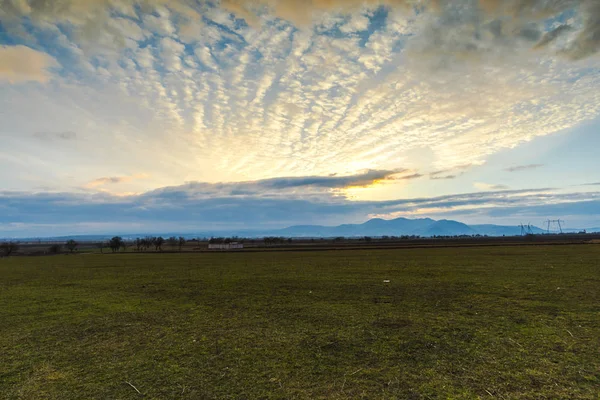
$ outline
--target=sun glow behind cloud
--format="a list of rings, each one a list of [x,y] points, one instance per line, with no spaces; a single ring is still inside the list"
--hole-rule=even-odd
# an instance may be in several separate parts
[[[74,25],[81,23],[81,35],[70,34],[48,16],[44,25],[27,34],[53,43],[51,50],[74,63],[64,63],[57,81],[70,86],[69,91],[29,86],[24,102],[33,97],[42,104],[69,96],[86,95],[105,99],[124,111],[115,116],[109,107],[84,100],[79,105],[87,114],[81,123],[106,125],[102,135],[88,132],[90,142],[120,140],[126,153],[140,154],[158,146],[177,157],[185,170],[200,170],[186,179],[225,180],[254,179],[280,175],[354,173],[367,168],[393,169],[402,166],[411,150],[427,145],[434,153],[430,164],[415,167],[442,169],[466,163],[481,163],[490,154],[534,137],[559,131],[598,114],[598,74],[583,74],[592,65],[589,61],[574,65],[550,52],[530,51],[541,31],[531,39],[514,35],[492,38],[494,18],[470,21],[472,10],[465,10],[466,17],[454,11],[417,14],[403,7],[386,9],[361,7],[357,1],[351,14],[326,13],[328,7],[313,4],[322,13],[311,28],[297,28],[289,22],[266,13],[257,15],[261,30],[246,25],[227,9],[178,3],[126,8],[100,22],[104,37],[86,36],[91,28],[82,16],[61,16]],[[452,47],[467,46],[465,29],[481,29],[481,38],[470,45],[482,47],[458,58]],[[294,2],[283,2],[275,7],[280,16],[290,15]],[[432,23],[447,31],[447,37],[435,32]],[[195,25],[193,35],[189,38],[189,25]],[[85,11],[94,12],[102,1]]]

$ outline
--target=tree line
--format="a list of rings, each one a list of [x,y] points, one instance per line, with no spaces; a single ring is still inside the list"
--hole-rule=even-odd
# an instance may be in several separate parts
[[[172,236],[165,239],[161,236],[148,236],[131,241],[127,241],[120,236],[115,236],[108,240],[97,243],[97,247],[102,254],[107,247],[113,254],[131,248],[138,252],[151,251],[161,252],[165,246],[172,250],[178,249],[181,252],[187,242],[185,238],[181,236]],[[227,244],[235,242],[241,243],[248,242],[254,243],[259,242],[263,242],[265,246],[272,246],[292,243],[292,238],[279,237],[275,236],[268,236],[261,238],[242,238],[234,236],[232,237],[218,237],[191,239],[192,242],[204,240],[208,240],[208,244]],[[321,241],[330,240],[334,242],[349,241],[355,240],[364,242],[426,239],[426,237],[418,235],[410,235],[390,236],[385,235],[376,237],[367,236],[357,237],[345,237],[341,236],[333,238],[320,238]],[[54,254],[62,253],[65,249],[70,253],[75,253],[81,244],[72,239],[62,243],[52,243],[44,252]],[[19,242],[10,241],[0,243],[0,256],[9,256],[18,252],[20,248]],[[429,239],[450,239],[487,237],[487,235],[473,234],[475,235],[435,235],[427,238]],[[305,239],[315,243],[315,238]]]
[[[136,238],[133,242],[128,242],[119,236],[115,236],[110,239],[96,244],[102,254],[105,248],[111,249],[112,254],[121,251],[126,251],[128,247],[133,247],[137,251],[146,251],[151,250],[158,251],[162,251],[164,246],[168,246],[172,249],[177,249],[181,251],[186,242],[185,238],[181,236],[177,237],[173,236],[166,239],[160,236],[156,237],[149,236],[142,238]],[[51,243],[44,252],[51,254],[58,254],[66,250],[70,253],[74,253],[80,245],[80,243],[72,239],[62,243]],[[20,245],[16,242],[10,241],[0,243],[0,255],[7,257],[16,253],[20,249]]]
[[[72,253],[76,250],[79,245],[79,243],[74,240],[69,240],[63,244],[58,244],[56,243],[49,246],[47,252],[54,254],[59,253],[62,251],[63,246]],[[7,257],[17,252],[20,248],[19,244],[16,242],[9,241],[11,242],[6,242],[0,243],[0,254]]]
[[[143,238],[136,238],[133,242],[129,243],[119,236],[115,236],[108,241],[100,244],[101,252],[104,247],[108,247],[113,253],[115,253],[121,250],[125,251],[130,245],[138,252],[151,250],[158,251],[163,251],[163,246],[167,245],[172,249],[177,248],[180,252],[186,243],[186,239],[181,236],[178,237],[172,236],[166,239],[161,236],[147,236]]]
[[[222,244],[239,243],[243,243],[243,240],[236,236],[232,236],[234,237],[211,237],[208,241],[209,244]]]
[[[0,243],[0,252],[1,250],[3,256],[9,256],[17,251],[18,251],[19,247],[18,243],[14,242],[2,242],[4,243]]]

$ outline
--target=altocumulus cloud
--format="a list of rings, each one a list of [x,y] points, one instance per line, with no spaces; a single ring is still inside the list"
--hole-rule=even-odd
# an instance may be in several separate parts
[[[59,66],[58,62],[52,57],[44,52],[38,51],[22,45],[16,46],[0,46],[0,84],[3,80],[12,83],[18,83],[30,81],[35,81],[45,83],[49,81],[51,77],[50,68]]]
[[[437,24],[442,23],[439,33],[447,35],[451,30],[453,35],[466,27],[487,30],[493,34],[497,44],[520,38],[535,44],[536,50],[545,47],[574,31],[573,35],[562,44],[561,52],[574,59],[586,57],[598,51],[600,47],[600,4],[595,0],[549,1],[545,0],[491,0],[467,1],[455,0],[451,1],[437,0],[315,0],[224,0],[220,4],[240,16],[255,23],[263,5],[273,11],[278,17],[289,20],[301,27],[315,22],[315,16],[330,11],[347,13],[365,6],[377,6],[381,5],[407,10],[414,6],[419,6],[437,16]],[[564,12],[573,9],[580,9],[584,16],[578,28],[568,24],[562,24],[545,33],[536,23],[554,16],[558,17]],[[471,52],[477,47],[468,48],[468,39],[457,45],[462,51]],[[435,46],[442,50],[441,42],[438,40]],[[431,37],[441,38],[435,33]],[[479,50],[485,51],[482,45]],[[513,17],[511,21],[506,20]]]
[[[280,176],[354,174],[363,169],[395,170],[415,148],[426,146],[432,150],[431,165],[409,165],[413,169],[446,170],[468,163],[480,166],[491,153],[573,126],[600,114],[599,77],[593,55],[598,49],[598,2],[594,0],[549,1],[545,0],[453,0],[449,1],[357,0],[226,0],[219,2],[176,0],[59,0],[51,1],[5,0],[0,11],[3,27],[14,45],[4,46],[2,51],[16,54],[3,76],[11,82],[48,81],[53,64],[56,88],[23,88],[0,92],[0,102],[5,103],[11,135],[47,130],[41,110],[51,109],[59,124],[82,127],[80,150],[89,152],[86,162],[97,165],[111,151],[111,159],[131,169],[131,159],[143,159],[152,150],[159,164],[169,164],[173,175],[189,180],[235,181]],[[52,149],[27,149],[42,161],[53,156]],[[26,122],[13,119],[28,108]],[[64,169],[78,167],[65,158]],[[119,142],[119,146],[108,150],[106,143]],[[155,170],[143,169],[153,176],[161,175]],[[26,71],[24,77],[15,77],[18,70]],[[454,172],[436,177],[453,177]]]

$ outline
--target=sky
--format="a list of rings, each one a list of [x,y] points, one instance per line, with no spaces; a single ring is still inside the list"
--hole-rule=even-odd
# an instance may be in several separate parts
[[[169,0],[0,0],[0,237],[81,234],[276,228],[299,224],[332,225],[363,222],[371,218],[429,218],[509,225],[528,223],[543,227],[545,220],[561,218],[568,228],[600,228],[600,3],[596,0]]]

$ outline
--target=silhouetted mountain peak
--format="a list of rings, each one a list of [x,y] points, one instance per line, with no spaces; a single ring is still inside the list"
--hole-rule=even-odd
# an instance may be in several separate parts
[[[372,225],[377,225],[379,224],[388,222],[390,220],[386,220],[379,218],[374,218],[372,219],[371,219],[362,224],[363,226]]]
[[[347,237],[370,236],[401,236],[406,235],[429,236],[448,236],[471,235],[508,236],[520,234],[520,229],[515,226],[481,225],[470,226],[461,222],[447,219],[435,220],[428,218],[411,219],[403,217],[387,220],[380,218],[373,218],[361,224],[345,224],[337,226],[292,226],[276,232],[275,234],[290,236],[319,237],[337,237],[342,236]],[[534,229],[540,231],[538,227]]]

